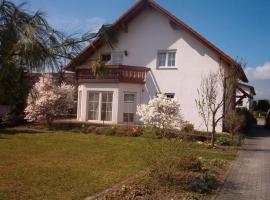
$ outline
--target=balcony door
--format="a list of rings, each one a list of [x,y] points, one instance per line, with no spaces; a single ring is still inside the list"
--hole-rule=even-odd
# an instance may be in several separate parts
[[[95,121],[112,121],[112,109],[113,93],[111,92],[94,92],[90,91],[92,92],[88,92],[88,120]]]

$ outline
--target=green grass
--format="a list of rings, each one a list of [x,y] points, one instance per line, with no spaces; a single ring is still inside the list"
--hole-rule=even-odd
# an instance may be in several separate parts
[[[9,130],[0,130],[0,200],[41,199],[81,199],[94,193],[101,191],[147,167],[148,163],[146,160],[156,158],[160,155],[160,140],[141,137],[137,138],[125,137],[118,137],[87,135],[78,133],[64,132],[56,131],[58,132],[39,131],[27,129],[13,129]],[[180,152],[185,153],[191,153],[195,155],[207,158],[228,159],[234,159],[234,153],[223,153],[207,151],[201,151],[194,149],[188,149],[183,145],[179,145]],[[168,141],[165,145],[166,152],[170,152],[171,148],[166,148]]]

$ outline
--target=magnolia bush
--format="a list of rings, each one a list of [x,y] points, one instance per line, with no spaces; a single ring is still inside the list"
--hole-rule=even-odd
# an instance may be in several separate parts
[[[46,120],[48,125],[50,126],[55,118],[67,114],[68,110],[72,106],[73,102],[73,98],[74,88],[72,85],[68,85],[64,83],[60,84],[60,85],[56,83],[51,77],[45,75],[40,77],[39,81],[34,85],[28,96],[27,102],[27,106],[25,109],[26,116],[25,119],[30,122],[42,120]]]
[[[158,96],[149,101],[149,103],[138,106],[137,110],[137,114],[140,116],[140,120],[144,123],[144,125],[159,129],[161,132],[162,136],[166,136],[166,133],[170,130],[180,127],[183,121],[182,116],[180,112],[180,105],[177,99],[173,98],[171,99],[162,94],[159,94]]]

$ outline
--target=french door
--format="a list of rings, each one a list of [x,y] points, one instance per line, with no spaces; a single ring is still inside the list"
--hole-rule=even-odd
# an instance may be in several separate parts
[[[88,120],[103,121],[112,121],[112,109],[113,93],[111,92],[94,92],[90,91],[92,92],[88,92]]]

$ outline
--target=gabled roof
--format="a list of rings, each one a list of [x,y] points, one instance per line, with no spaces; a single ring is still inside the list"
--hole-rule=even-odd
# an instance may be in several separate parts
[[[243,82],[249,82],[243,70],[239,64],[233,59],[218,48],[213,44],[198,33],[182,21],[165,9],[158,4],[153,0],[140,0],[136,3],[129,9],[117,20],[112,24],[112,28],[119,30],[125,28],[129,21],[130,21],[137,15],[146,7],[150,7],[156,10],[165,16],[170,19],[170,21],[181,28],[185,30],[189,33],[194,37],[216,53],[223,60],[229,64],[232,65],[240,70],[241,77],[240,77]],[[85,60],[104,44],[104,41],[99,37],[98,37],[87,47],[76,57],[66,66],[66,70],[73,70],[75,66]]]
[[[240,87],[243,86],[241,87],[245,87],[249,88],[253,96],[257,95],[256,94],[255,90],[253,86],[241,83],[238,83]]]

